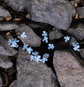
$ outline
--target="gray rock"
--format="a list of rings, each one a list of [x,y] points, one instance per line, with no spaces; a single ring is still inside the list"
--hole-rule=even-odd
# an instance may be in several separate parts
[[[84,7],[78,7],[77,10],[77,12],[79,16],[79,18],[84,18]]]
[[[20,87],[18,86],[17,85],[17,80],[14,80],[10,85],[9,87]]]
[[[0,87],[2,87],[2,83],[1,74],[0,77]]]
[[[61,31],[55,28],[49,33],[49,40],[53,40],[61,38],[63,35]]]
[[[76,4],[77,3],[80,3],[82,1],[80,0],[74,0]]]
[[[75,3],[74,0],[71,0],[70,2],[72,5],[72,11],[73,15],[72,13],[73,17],[75,17],[76,13],[76,8],[74,6]]]
[[[25,3],[26,4],[28,0],[4,0],[4,2],[8,5],[12,7],[12,9],[19,11],[23,11],[25,7]]]
[[[19,1],[15,0],[4,0],[5,3],[7,3],[7,5],[11,6],[14,10],[21,11],[23,11],[25,8],[27,12],[31,14],[31,18],[33,21],[47,23],[52,25],[59,29],[63,29],[64,30],[68,29],[71,23],[72,19],[72,6],[68,0],[54,0],[56,1],[49,0],[51,1],[45,0],[47,1],[43,0],[39,0],[41,1],[35,0],[17,0]],[[28,17],[29,19],[29,16]]]
[[[27,13],[26,18],[30,19],[30,14],[28,14]]]
[[[53,71],[44,64],[40,62],[32,61],[30,61],[30,55],[27,55],[29,54],[25,51],[20,50],[23,48],[20,48],[18,54],[19,54],[17,60],[17,69],[18,73],[17,78],[17,83],[15,82],[14,86],[13,85],[9,87],[56,87],[57,87],[56,84],[56,79],[53,73],[51,72]]]
[[[53,61],[54,66],[57,73],[58,79],[61,87],[84,87],[84,74],[83,76],[84,70],[84,61],[83,61],[79,58],[77,56],[75,57],[70,53],[67,51],[55,51]]]
[[[3,55],[9,56],[13,56],[17,54],[17,51],[13,49],[9,44],[8,46],[8,41],[6,40],[0,35],[0,54]]]
[[[3,21],[5,19],[2,17],[0,17],[0,21]]]
[[[84,39],[84,24],[80,23],[76,24],[78,23],[74,24],[74,26],[73,26],[67,30],[68,33],[75,37],[76,40],[80,41]]]
[[[0,54],[0,67],[3,68],[8,68],[12,67],[13,64],[12,63],[8,58],[8,57]]]
[[[17,27],[19,27],[15,24],[0,24],[0,31],[2,31],[13,30]]]
[[[51,25],[56,27],[58,29],[67,30],[69,27],[71,23],[72,19],[72,6],[70,2],[66,0],[52,0],[54,1],[50,0],[39,0],[41,1],[37,0],[31,0],[31,20],[38,22],[42,22],[47,23]]]
[[[80,49],[79,53],[82,58],[84,59],[84,48]]]
[[[70,3],[74,6],[75,3],[74,0],[73,1],[71,0]]]
[[[19,37],[22,42],[27,44],[32,47],[39,47],[41,44],[41,38],[34,33],[32,29],[28,26],[24,24],[20,24],[19,26],[20,27],[16,29],[16,32],[18,36],[18,39]],[[23,38],[25,39],[21,38],[21,36],[20,35],[21,35],[24,31],[27,36],[27,37]]]
[[[76,15],[76,10],[73,6],[72,11],[73,9],[73,17],[77,16]]]
[[[6,17],[10,16],[10,20],[12,18],[10,13],[1,6],[0,7],[0,17],[6,18]]]

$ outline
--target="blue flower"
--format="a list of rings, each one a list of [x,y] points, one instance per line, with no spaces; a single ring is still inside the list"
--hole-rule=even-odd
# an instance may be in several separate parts
[[[11,47],[19,48],[18,47],[17,41],[18,43],[19,41],[19,39],[18,41],[16,37],[15,39],[9,39],[8,44],[12,46]]]
[[[48,36],[46,31],[43,31],[42,36],[46,37],[47,36]]]
[[[28,37],[24,34],[26,33],[24,32],[19,36],[22,36],[20,37],[24,39],[24,37]]]
[[[25,43],[23,46],[22,50],[27,50],[28,48],[28,44]]]
[[[80,51],[80,48],[79,50],[80,46],[78,45],[73,48],[75,51]]]
[[[30,61],[35,60],[36,62],[43,61],[40,59],[41,57],[39,54],[38,56],[39,52],[35,51],[34,53],[33,51],[31,57]]]
[[[72,45],[75,47],[73,49],[76,51],[80,51],[79,47],[80,49],[80,47],[79,43],[73,42],[72,41]]]
[[[42,63],[45,63],[45,61],[48,61],[49,54],[45,53],[42,58],[43,58],[42,61]]]
[[[30,61],[34,60],[35,58],[35,56],[31,55],[30,58],[31,58]]]
[[[54,44],[48,44],[49,48],[48,46],[48,49],[54,49]]]
[[[71,39],[69,38],[71,37],[68,36],[64,37],[65,41],[66,42],[67,42]]]
[[[42,61],[40,58],[42,57],[39,55],[35,56],[34,55],[35,59],[36,62]]]
[[[11,45],[13,41],[13,39],[9,39],[8,44]]]
[[[36,56],[40,53],[36,51],[31,53],[34,54],[32,55]]]
[[[11,47],[13,47],[18,48],[18,47],[17,43],[13,42],[11,45]]]
[[[76,42],[78,43],[75,42],[72,42],[73,47],[74,46],[76,46],[80,43]]]
[[[48,43],[48,37],[44,37],[45,38],[41,41],[45,42],[44,41],[47,43]]]
[[[27,51],[30,55],[33,50],[31,47],[30,47],[28,49],[27,47]]]

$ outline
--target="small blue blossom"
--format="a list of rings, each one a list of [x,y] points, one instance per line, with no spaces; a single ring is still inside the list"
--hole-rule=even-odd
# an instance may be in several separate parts
[[[30,61],[34,60],[35,58],[35,56],[31,55],[30,58],[31,58]]]
[[[40,59],[41,57],[39,54],[38,56],[39,52],[35,51],[34,53],[33,51],[31,57],[30,61],[35,60],[36,62],[43,61]]]
[[[44,37],[45,38],[41,41],[45,42],[44,41],[47,43],[48,43],[48,37]]]
[[[40,55],[36,55],[38,56],[35,56],[35,61],[38,62],[43,60],[39,59],[42,57]]]
[[[79,43],[73,42],[72,41],[72,45],[75,47],[73,49],[76,51],[80,51],[79,47],[80,49],[80,47]]]
[[[28,44],[25,43],[23,46],[22,50],[27,50],[28,48]]]
[[[66,42],[67,42],[71,39],[69,38],[71,37],[68,36],[64,37],[65,41]]]
[[[18,48],[18,47],[17,43],[13,42],[11,45],[11,47],[13,47]]]
[[[18,38],[13,39],[14,42],[18,42],[20,41],[16,39]]]
[[[19,48],[18,47],[17,41],[18,43],[19,41],[19,39],[18,41],[16,37],[15,39],[9,39],[8,44],[12,46],[11,47]]]
[[[75,51],[80,51],[80,48],[79,50],[80,46],[78,45],[73,48]]]
[[[49,48],[48,46],[48,49],[54,49],[54,44],[48,44]]]
[[[19,36],[22,36],[20,37],[24,39],[24,37],[28,37],[24,34],[26,33],[24,32]]]
[[[75,42],[72,42],[73,47],[74,46],[76,46],[80,43],[76,42],[78,43]]]
[[[46,37],[47,36],[48,36],[46,31],[43,31],[42,36]]]
[[[30,55],[33,50],[31,47],[30,47],[28,49],[27,47],[27,51]]]
[[[45,63],[45,61],[48,61],[49,54],[45,53],[43,56],[42,63]]]
[[[12,39],[9,39],[8,44],[11,45],[13,41]]]
[[[42,61],[40,58],[42,57],[39,55],[36,56],[32,55],[31,54],[31,58],[30,61],[35,60],[37,62]]]
[[[34,54],[32,55],[36,56],[40,53],[36,51],[31,53]]]

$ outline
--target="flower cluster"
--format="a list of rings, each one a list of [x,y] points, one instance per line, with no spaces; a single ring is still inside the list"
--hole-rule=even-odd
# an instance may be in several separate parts
[[[8,44],[12,46],[11,47],[19,48],[18,47],[17,41],[18,43],[19,41],[19,39],[18,41],[16,37],[15,39],[9,39]]]
[[[37,54],[39,54],[39,52],[35,51],[34,53],[33,51],[31,57],[30,61],[35,60],[37,62],[41,61],[41,56]]]
[[[43,36],[44,37],[42,41],[46,43],[48,43],[48,36],[47,38],[48,35],[46,31],[43,31],[42,37]]]
[[[74,48],[72,48],[76,51],[80,51],[79,47],[80,49],[80,47],[79,43],[73,42],[72,43],[72,44]]]
[[[47,38],[48,35],[46,31],[43,31],[42,36],[44,36],[43,41],[42,39],[43,42],[48,43],[48,36]],[[48,45],[48,49],[52,49],[53,51],[54,48],[54,44],[50,44],[50,42]]]
[[[42,61],[42,63],[45,63],[45,61],[48,61],[49,54],[47,53],[44,54],[41,60],[41,56],[37,54],[39,54],[39,52],[35,51],[34,53],[33,50],[31,47],[28,47],[28,44],[24,43],[22,50],[26,50],[30,55],[31,53],[30,59],[31,57],[30,61],[35,60],[37,62]],[[19,41],[19,39],[18,41],[16,37],[15,39],[9,39],[8,44],[12,46],[11,47],[19,48],[18,47],[17,41],[18,43]],[[44,40],[42,41],[45,41],[47,44],[48,40],[45,38],[47,38],[47,34],[44,30],[42,36],[44,36]],[[21,36],[21,38],[25,39],[23,38],[27,37],[27,34],[26,36],[24,31],[20,36]],[[53,44],[50,44],[48,48],[49,49],[53,49],[54,48]]]
[[[76,51],[80,51],[80,48],[79,50],[80,46],[78,42],[76,43],[77,42],[72,42],[73,48],[74,46],[73,50]],[[68,36],[64,37],[65,41],[66,42],[67,42],[71,39],[69,38],[71,37]]]
[[[28,47],[28,44],[24,43],[22,50],[26,50],[30,55],[31,53],[30,60],[30,61],[35,60],[37,62],[42,61],[40,62],[45,63],[45,61],[48,61],[49,55],[48,53],[43,54],[42,60],[41,57],[39,54],[39,52],[35,51],[34,53],[33,50],[31,47]],[[16,37],[15,39],[9,39],[8,44],[12,46],[10,47],[13,47],[18,48],[18,44],[16,44],[20,41],[19,40],[18,41]],[[47,38],[48,35],[46,31],[43,31],[42,36],[44,37],[42,41],[46,43],[48,43],[48,36]],[[72,43],[72,44],[74,48],[72,48],[76,51],[80,51],[79,47],[80,49],[79,43],[73,42]],[[54,48],[54,44],[49,43],[48,46],[49,51],[50,49],[53,50]],[[70,38],[69,36],[65,36],[64,38],[66,43],[67,42],[71,39]],[[20,37],[24,39],[24,38],[28,36],[24,33],[26,32],[24,32],[19,36],[22,36]]]
[[[40,52],[35,52],[37,51],[33,52],[32,53],[30,61],[35,60],[37,62],[42,61],[42,63],[45,63],[45,61],[48,61],[49,54],[45,53],[42,58],[41,60],[41,56],[37,54]]]
[[[43,56],[42,62],[45,63],[45,61],[48,61],[49,54],[45,53]]]

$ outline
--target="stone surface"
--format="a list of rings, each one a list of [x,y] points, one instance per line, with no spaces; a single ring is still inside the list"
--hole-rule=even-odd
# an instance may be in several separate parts
[[[70,3],[74,6],[75,3],[74,0],[71,0]]]
[[[32,29],[28,26],[24,24],[20,24],[19,26],[20,27],[16,29],[16,32],[18,36],[18,39],[19,37],[22,42],[27,44],[32,47],[39,47],[41,44],[41,38],[34,33]],[[27,37],[23,38],[25,39],[21,38],[21,36],[20,35],[21,35],[24,31],[27,36]]]
[[[0,21],[3,21],[5,19],[2,17],[0,17]]]
[[[84,7],[78,7],[77,10],[77,12],[79,16],[79,18],[84,18]]]
[[[28,14],[27,13],[26,18],[30,19],[30,14]]]
[[[72,11],[73,9],[73,17],[77,16],[76,15],[76,10],[73,6]]]
[[[13,56],[17,54],[17,51],[13,49],[9,44],[8,46],[8,41],[6,40],[0,35],[0,54],[3,55],[9,56]]]
[[[79,42],[80,41],[84,39],[84,24],[80,23],[77,24],[77,23],[72,26],[72,27],[67,30],[67,32],[73,36],[74,38],[75,36],[75,40],[76,38]]]
[[[53,71],[44,64],[40,62],[32,61],[30,61],[30,56],[27,52],[22,50],[22,48],[20,48],[18,54],[19,54],[17,60],[17,69],[18,73],[17,78],[17,83],[15,80],[15,83],[11,84],[13,85],[9,87],[57,87],[56,84],[56,79],[53,73],[51,72]]]
[[[67,0],[53,0],[55,1],[49,0],[50,1],[46,0],[47,1],[43,0],[38,1],[40,0],[17,0],[19,1],[15,0],[4,0],[5,3],[7,3],[7,5],[11,6],[14,10],[21,11],[23,11],[25,9],[28,13],[29,14],[30,12],[31,16],[30,14],[31,17],[28,16],[29,19],[30,17],[33,21],[47,23],[56,27],[56,28],[65,30],[68,29],[71,23],[72,19],[72,7],[71,3]]]
[[[8,3],[6,4],[12,7],[12,9],[19,11],[23,11],[26,3],[27,3],[28,0],[4,0],[5,3]]]
[[[1,74],[0,77],[0,87],[2,87],[2,83]]]
[[[13,30],[17,27],[19,27],[15,24],[0,24],[0,31],[2,31]]]
[[[82,59],[84,59],[84,48],[80,49],[80,52],[79,53]]]
[[[61,87],[84,87],[84,73],[83,75],[84,71],[84,61],[79,58],[76,56],[76,57],[72,55],[72,54],[67,51],[55,51],[54,56],[53,62],[55,69],[57,73],[58,79]]]
[[[53,28],[53,29],[49,34],[49,40],[53,40],[61,38],[63,35],[61,31],[55,28]]]
[[[13,64],[12,63],[8,58],[8,57],[0,54],[0,67],[3,68],[8,68],[12,67]]]
[[[79,3],[83,0],[74,0],[76,4],[77,3]]]
[[[10,16],[10,20],[11,18],[11,17],[10,13],[1,6],[0,7],[0,17],[6,18],[6,17]]]
[[[47,23],[54,26],[58,29],[67,30],[69,27],[71,23],[72,19],[72,6],[70,2],[66,0],[52,0],[54,1],[50,0],[31,0],[31,20],[38,22],[42,22]]]

